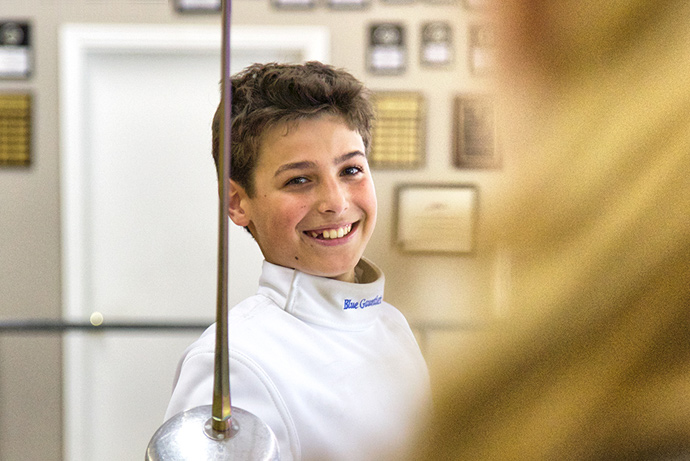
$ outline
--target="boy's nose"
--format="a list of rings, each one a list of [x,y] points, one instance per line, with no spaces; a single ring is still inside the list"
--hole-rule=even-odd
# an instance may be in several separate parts
[[[348,206],[347,194],[340,183],[337,181],[325,181],[319,191],[319,198],[318,211],[322,213],[328,213],[339,214],[346,210]]]

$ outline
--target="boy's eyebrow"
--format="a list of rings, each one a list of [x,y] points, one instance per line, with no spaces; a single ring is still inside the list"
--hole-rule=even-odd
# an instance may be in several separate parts
[[[301,162],[297,162],[284,164],[279,167],[274,174],[274,178],[275,177],[284,172],[290,170],[301,170],[314,167],[316,163],[309,161],[303,161]]]
[[[356,156],[364,156],[366,155],[362,152],[358,150],[357,150],[345,154],[339,157],[334,160],[334,164],[337,165],[347,161],[348,160]]]
[[[286,171],[291,170],[301,170],[315,167],[317,165],[311,161],[303,161],[297,162],[289,163],[282,165],[275,171],[274,176],[275,177]],[[364,153],[358,150],[356,150],[345,154],[341,156],[334,159],[334,164],[337,165],[343,163],[352,158],[357,156],[361,156],[365,157]]]

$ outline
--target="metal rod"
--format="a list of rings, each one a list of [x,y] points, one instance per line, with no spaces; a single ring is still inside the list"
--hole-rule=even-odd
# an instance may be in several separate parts
[[[144,322],[122,321],[108,321],[98,325],[85,321],[80,322],[46,319],[22,319],[20,320],[4,320],[0,321],[0,333],[10,333],[53,332],[60,333],[68,331],[77,330],[96,333],[97,332],[107,330],[132,330],[136,331],[147,330],[170,330],[174,331],[185,330],[205,330],[210,323],[209,321],[181,322]]]
[[[218,272],[217,291],[217,307],[214,382],[214,388],[212,408],[212,425],[214,430],[220,432],[228,432],[231,427],[231,407],[229,373],[228,329],[227,321],[228,303],[228,215],[229,199],[228,192],[230,172],[231,142],[231,107],[230,58],[231,0],[222,0],[222,70],[221,101],[223,106],[221,116],[220,143],[223,149],[218,162],[219,204]]]
[[[159,322],[145,321],[106,321],[101,324],[97,325],[87,321],[67,321],[55,319],[16,319],[12,320],[0,320],[0,333],[23,332],[63,332],[73,330],[84,330],[90,332],[96,332],[104,330],[204,330],[213,322],[209,321],[195,321],[179,322],[163,321]],[[412,330],[428,333],[443,331],[484,331],[501,324],[500,320],[492,321],[473,321],[455,322],[435,321],[421,322],[409,321]]]

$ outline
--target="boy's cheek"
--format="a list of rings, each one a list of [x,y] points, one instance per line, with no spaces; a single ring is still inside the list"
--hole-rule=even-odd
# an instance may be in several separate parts
[[[366,208],[371,208],[375,211],[377,207],[377,199],[373,183],[369,182],[361,185],[356,191],[356,198],[361,201],[362,205],[366,205]]]
[[[298,225],[304,215],[304,210],[306,210],[306,205],[301,205],[297,206],[286,206],[276,210],[269,225],[275,229],[287,229],[294,230]]]
[[[375,199],[375,186],[373,181],[371,177],[367,177],[362,180],[352,183],[352,190],[360,194],[372,195]]]

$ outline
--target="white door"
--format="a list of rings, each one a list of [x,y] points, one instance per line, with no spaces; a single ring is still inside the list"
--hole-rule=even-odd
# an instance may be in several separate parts
[[[66,320],[84,320],[97,311],[108,321],[190,321],[212,323],[215,313],[217,242],[217,191],[215,171],[210,152],[210,123],[219,99],[220,61],[220,27],[68,25],[63,29],[61,51],[61,166],[63,257],[63,312]],[[64,339],[65,460],[142,460],[149,440],[162,421],[177,361],[185,347],[202,331],[106,331],[98,332],[69,332]],[[237,27],[233,32],[233,73],[251,62],[327,60],[327,33],[321,28],[294,29]],[[255,292],[262,257],[256,245],[244,230],[230,226],[230,305]]]

